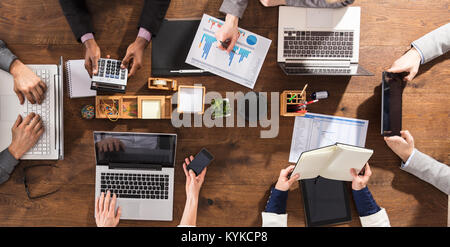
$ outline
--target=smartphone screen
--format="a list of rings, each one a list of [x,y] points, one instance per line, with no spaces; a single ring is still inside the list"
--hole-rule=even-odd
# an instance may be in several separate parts
[[[204,147],[194,158],[192,162],[188,165],[188,169],[192,169],[195,173],[198,176],[203,170],[214,158],[211,153],[209,153]]]

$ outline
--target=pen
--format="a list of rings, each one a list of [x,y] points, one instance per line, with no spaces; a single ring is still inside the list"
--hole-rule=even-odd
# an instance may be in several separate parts
[[[297,95],[295,93],[289,100],[289,102],[293,100],[292,99]]]
[[[206,71],[204,70],[172,70],[169,72],[174,73],[202,73]]]
[[[219,41],[224,48],[227,49],[228,49],[229,44],[230,40],[228,39],[226,40],[225,41],[225,42],[219,40]],[[234,49],[233,51],[232,49],[231,52],[235,53]]]

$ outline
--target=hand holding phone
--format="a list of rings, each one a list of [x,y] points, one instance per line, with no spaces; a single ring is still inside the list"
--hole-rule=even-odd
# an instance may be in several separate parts
[[[187,168],[194,171],[197,177],[200,174],[206,166],[210,164],[210,163],[214,158],[210,152],[207,149],[203,148],[194,158]]]

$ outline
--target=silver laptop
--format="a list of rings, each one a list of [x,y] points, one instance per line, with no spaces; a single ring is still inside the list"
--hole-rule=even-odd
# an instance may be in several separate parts
[[[341,75],[345,76],[360,75],[373,75],[358,64],[359,56],[360,16],[360,7],[348,7],[335,9],[313,8],[305,8],[282,6],[279,9],[278,40],[277,61],[282,70],[288,75]]]
[[[177,138],[176,134],[128,133],[130,132],[94,132],[94,136],[96,163],[96,171],[95,194],[96,198],[103,192],[110,191],[118,196],[118,205],[115,207],[121,206],[122,210],[121,219],[142,220],[172,221],[173,217],[174,166],[175,165],[176,143]]]
[[[45,94],[45,99],[42,104],[32,104],[25,99],[25,103],[21,105],[17,96],[14,91],[14,80],[11,74],[1,70],[0,71],[0,134],[3,138],[0,138],[0,151],[6,148],[10,145],[12,138],[11,129],[17,118],[19,113],[24,119],[28,114],[33,112],[40,115],[43,121],[45,127],[45,131],[38,141],[21,159],[26,160],[54,160],[63,159],[64,155],[63,101],[63,59],[61,56],[59,65],[27,65],[47,86],[47,90]]]

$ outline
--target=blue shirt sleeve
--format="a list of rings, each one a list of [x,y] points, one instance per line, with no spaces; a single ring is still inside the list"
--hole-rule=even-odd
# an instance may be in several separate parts
[[[424,62],[424,57],[422,51],[413,43],[411,43],[411,46],[415,48],[418,52],[421,58],[420,64],[423,64]]]
[[[288,191],[283,191],[277,190],[274,186],[271,190],[271,194],[267,203],[266,207],[265,212],[280,214],[285,214],[286,212],[286,208],[288,193]]]
[[[382,209],[378,206],[373,197],[367,186],[363,189],[359,190],[352,190],[354,199],[359,216],[362,217],[374,214],[381,210]]]
[[[404,168],[408,166],[411,160],[415,153],[416,149],[413,149],[413,151],[406,162],[404,164],[402,161],[401,166],[401,168]]]

